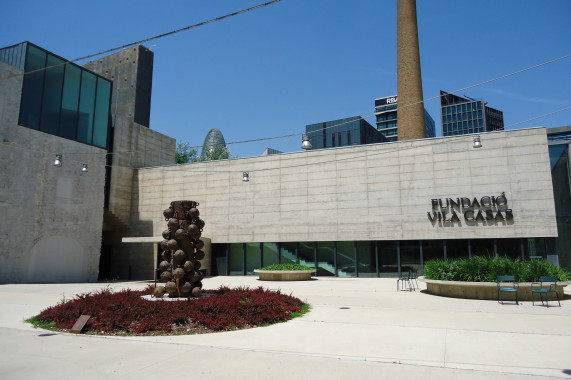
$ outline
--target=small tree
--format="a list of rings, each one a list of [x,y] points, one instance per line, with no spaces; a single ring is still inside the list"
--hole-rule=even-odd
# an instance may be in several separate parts
[[[201,155],[196,158],[196,162],[213,161],[227,159],[231,158],[230,152],[226,146],[218,145],[212,148],[207,151],[203,151]]]
[[[196,162],[198,153],[196,149],[191,148],[189,142],[177,142],[176,156],[175,154],[177,164],[183,164],[191,162]]]

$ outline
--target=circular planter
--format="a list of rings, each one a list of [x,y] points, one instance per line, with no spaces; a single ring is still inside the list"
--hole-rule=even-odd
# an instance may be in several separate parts
[[[472,299],[493,300],[498,300],[497,282],[474,282],[452,281],[430,280],[422,276],[417,279],[427,284],[427,292],[430,294],[447,297]],[[519,282],[518,299],[521,301],[531,301],[531,282]],[[557,292],[563,300],[564,288],[569,283],[565,282],[557,282]],[[537,294],[534,300],[538,300]]]
[[[313,270],[303,270],[283,271],[261,270],[255,269],[254,272],[259,274],[259,280],[268,281],[301,281],[310,280],[312,273],[316,272]]]

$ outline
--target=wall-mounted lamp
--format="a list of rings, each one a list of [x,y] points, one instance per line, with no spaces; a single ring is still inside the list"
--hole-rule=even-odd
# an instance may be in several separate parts
[[[88,165],[86,164],[82,164],[82,167],[81,172],[84,173],[88,172]]]
[[[313,149],[312,148],[312,144],[311,144],[309,136],[305,135],[302,138],[302,143],[301,148],[305,150]]]
[[[474,138],[473,144],[473,148],[481,148],[482,146],[482,145],[481,141],[480,136],[478,136]]]
[[[53,165],[57,167],[61,167],[62,165],[62,155],[58,154],[57,154],[55,159]]]
[[[247,172],[243,172],[243,177],[242,181],[245,182],[249,182],[249,173]]]

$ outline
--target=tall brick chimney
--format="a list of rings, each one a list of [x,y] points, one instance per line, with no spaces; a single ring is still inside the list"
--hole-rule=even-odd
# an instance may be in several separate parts
[[[409,105],[423,100],[419,47],[418,36],[416,6],[416,0],[397,0],[397,53],[398,93],[398,109],[397,113],[398,121],[398,141],[426,138],[424,109],[424,105],[420,103],[413,105]]]

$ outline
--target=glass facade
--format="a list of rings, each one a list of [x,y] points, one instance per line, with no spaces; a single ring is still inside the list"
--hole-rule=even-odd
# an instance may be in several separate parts
[[[486,106],[484,100],[463,98],[440,90],[442,131],[443,136],[461,135],[488,132],[495,130],[503,130],[503,112]]]
[[[381,132],[389,141],[397,141],[398,137],[398,126],[397,109],[398,97],[395,95],[390,97],[375,99],[375,113],[377,130]],[[426,137],[435,137],[435,124],[434,120],[425,108],[425,119]]]
[[[23,81],[19,119],[19,125],[54,135],[107,149],[108,145],[109,125],[109,115],[112,86],[111,82],[48,52],[28,42],[0,50],[0,59],[17,67],[23,68],[25,73]]]
[[[216,273],[228,273],[232,275],[254,275],[254,270],[272,264],[297,262],[316,270],[316,276],[397,278],[401,273],[416,270],[419,276],[424,274],[424,263],[433,259],[452,259],[478,255],[482,256],[495,255],[527,260],[539,257],[547,258],[549,250],[549,238],[506,238],[504,239],[469,239],[435,240],[383,241],[338,241],[318,242],[246,243],[214,244],[212,249],[218,252],[226,252],[227,259],[220,262],[228,263],[228,271],[224,268],[217,268]]]
[[[310,139],[313,149],[319,149],[345,146],[366,144],[383,142],[388,141],[379,131],[360,116],[352,117],[314,124],[306,125],[306,134]]]

